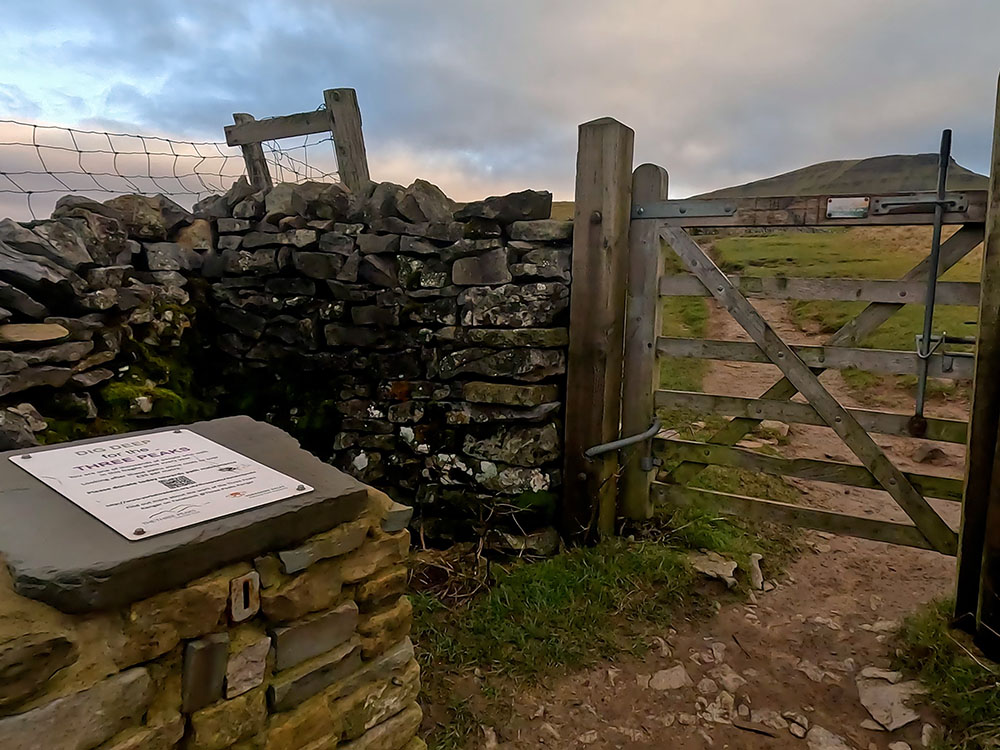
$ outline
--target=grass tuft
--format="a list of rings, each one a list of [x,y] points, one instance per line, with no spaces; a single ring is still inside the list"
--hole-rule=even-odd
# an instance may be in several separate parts
[[[695,510],[685,509],[664,514],[636,528],[632,539],[612,538],[592,547],[577,548],[540,562],[515,562],[505,567],[493,563],[489,590],[456,604],[423,592],[414,595],[414,637],[424,671],[425,693],[429,699],[427,739],[432,749],[447,750],[463,747],[480,724],[502,725],[508,718],[517,686],[585,667],[615,655],[643,653],[651,626],[659,633],[683,619],[707,616],[722,598],[739,596],[741,592],[707,595],[687,561],[689,549],[711,549],[743,565],[754,551],[764,554],[764,568],[773,576],[793,550],[785,536]]]
[[[983,750],[1000,746],[1000,667],[978,655],[971,644],[963,643],[966,637],[949,629],[949,620],[954,605],[946,600],[933,603],[906,620],[897,637],[896,667],[917,676],[928,689],[927,700],[939,713],[947,729],[937,746],[941,750]]]
[[[619,619],[642,621],[669,619],[685,602],[693,577],[678,549],[650,542],[630,544],[615,538],[593,547],[575,549],[544,561],[499,570],[490,591],[465,607],[451,608],[432,596],[419,594],[415,597],[418,638],[428,664],[461,669],[474,667],[516,678],[541,676],[557,668],[575,668],[635,647],[621,639],[611,621]]]

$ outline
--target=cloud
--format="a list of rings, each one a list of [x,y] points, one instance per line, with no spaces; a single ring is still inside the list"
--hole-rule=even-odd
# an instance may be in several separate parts
[[[115,123],[132,131],[170,133],[186,138],[220,140],[233,111],[247,111],[261,117],[316,108],[324,88],[349,85],[358,88],[373,176],[407,183],[417,176],[435,180],[459,200],[526,186],[548,187],[561,198],[572,198],[577,124],[595,117],[613,115],[636,130],[636,163],[654,160],[670,170],[673,196],[700,192],[830,159],[935,150],[940,128],[954,127],[956,158],[970,168],[987,168],[998,58],[992,36],[1000,23],[1000,4],[990,0],[945,4],[924,0],[844,0],[834,5],[768,0],[754,2],[654,0],[609,3],[592,0],[516,0],[490,5],[462,0],[265,0],[240,5],[212,0],[43,0],[7,11],[0,39],[0,60],[6,88],[0,89],[0,110],[14,114],[35,102],[35,117],[66,123]]]

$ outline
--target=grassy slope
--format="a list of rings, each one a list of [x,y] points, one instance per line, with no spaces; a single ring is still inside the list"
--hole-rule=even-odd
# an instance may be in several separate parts
[[[812,195],[861,195],[874,192],[883,193],[935,190],[939,156],[935,153],[894,155],[858,159],[823,162],[764,179],[699,195],[698,198],[719,198]],[[948,190],[985,190],[988,185],[988,178],[960,166],[952,159],[949,169]]]
[[[950,750],[983,750],[1000,746],[1000,666],[983,660],[981,656],[972,657],[976,649],[960,634],[949,630],[948,625],[952,604],[944,600],[931,605],[907,620],[898,636],[896,667],[918,677],[930,689],[926,700],[937,709],[948,729],[938,746]]]

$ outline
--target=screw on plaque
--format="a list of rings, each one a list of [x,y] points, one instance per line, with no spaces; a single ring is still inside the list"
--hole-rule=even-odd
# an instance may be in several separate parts
[[[23,459],[28,459],[32,458],[31,454],[25,454],[20,457]]]
[[[307,487],[303,484],[299,484],[296,489],[298,490],[296,491],[304,491],[306,488]]]
[[[174,433],[179,434],[183,431],[179,429],[173,431]]]
[[[137,536],[141,536],[145,534],[147,532],[141,527],[134,529],[133,535]]]

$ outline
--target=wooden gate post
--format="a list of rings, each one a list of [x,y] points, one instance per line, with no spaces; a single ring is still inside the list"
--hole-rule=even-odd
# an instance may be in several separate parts
[[[1000,486],[1000,453],[998,449],[998,429],[1000,425],[1000,278],[1000,85],[998,85],[984,243],[974,387],[971,410],[966,468],[966,487],[963,508],[956,594],[956,621],[964,628],[977,633],[977,642],[995,658],[1000,658]]]
[[[355,89],[350,88],[324,90],[324,100],[330,117],[335,151],[338,162],[338,172],[344,184],[354,193],[364,195],[367,191],[371,182],[362,129],[362,119]]]
[[[603,118],[580,125],[576,178],[566,402],[562,520],[563,532],[575,538],[595,530],[603,535],[613,533],[616,507],[617,454],[610,453],[589,461],[582,455],[587,448],[618,438],[620,426],[625,299],[628,259],[628,234],[631,203],[631,179],[634,133],[630,128],[611,118]]]
[[[658,288],[664,265],[664,255],[656,220],[633,219],[629,231],[629,272],[628,276],[622,409],[622,436],[640,434],[648,429],[654,414],[654,392],[661,381],[655,340],[662,334],[661,302]],[[622,514],[629,519],[640,520],[649,519],[653,513],[650,492],[651,478],[650,471],[643,468],[641,460],[649,451],[650,443],[640,443],[625,452],[625,461],[622,477]],[[632,199],[634,203],[666,200],[668,196],[668,174],[663,168],[649,163],[638,166],[633,174]]]
[[[241,144],[246,167],[248,180],[255,191],[270,190],[273,186],[263,149],[260,142]],[[247,113],[234,113],[233,117],[235,125],[245,125],[256,122],[255,118]],[[227,131],[227,141],[230,136]]]

